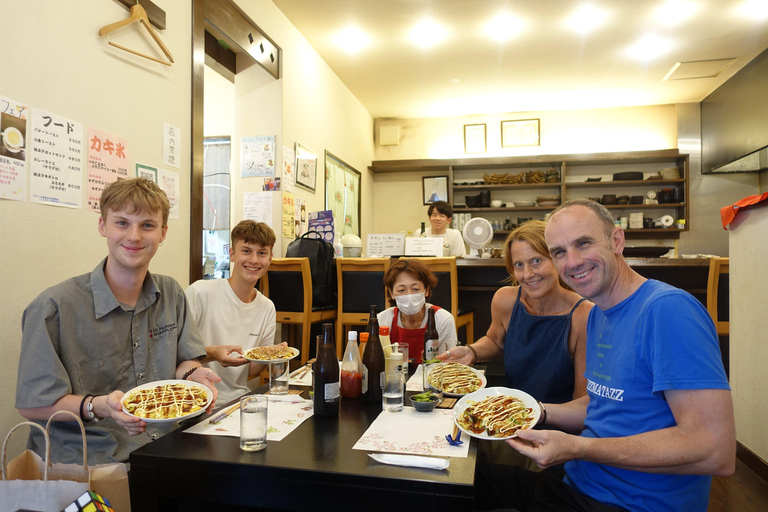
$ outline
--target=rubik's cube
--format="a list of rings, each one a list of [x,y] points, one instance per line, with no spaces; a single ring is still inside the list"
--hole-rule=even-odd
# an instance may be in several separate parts
[[[96,493],[91,491],[86,491],[72,503],[65,508],[62,512],[114,512],[114,510],[107,499],[102,497]]]

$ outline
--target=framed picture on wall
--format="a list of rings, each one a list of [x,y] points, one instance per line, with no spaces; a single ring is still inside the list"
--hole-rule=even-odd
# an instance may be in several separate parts
[[[360,237],[360,220],[361,212],[360,203],[361,195],[360,191],[361,173],[350,166],[329,152],[325,150],[325,209],[333,211],[333,216],[338,224],[335,225],[339,238],[345,234],[354,234]]]
[[[317,155],[306,147],[297,142],[296,145],[296,185],[311,191],[316,192]]]
[[[437,201],[448,201],[448,176],[434,176],[430,177],[422,177],[423,187],[423,195],[424,205],[430,204]]]
[[[526,120],[501,121],[501,131],[502,147],[540,146],[540,119],[524,119]]]
[[[470,125],[464,125],[464,137],[465,153],[486,153],[486,124],[472,124]]]

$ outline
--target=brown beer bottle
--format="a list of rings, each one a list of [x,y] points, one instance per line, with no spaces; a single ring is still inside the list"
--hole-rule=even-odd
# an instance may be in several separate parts
[[[439,335],[436,328],[435,311],[431,306],[428,310],[428,319],[426,325],[426,330],[424,336],[424,360],[428,361],[436,359],[439,351]]]
[[[364,402],[381,403],[382,398],[381,379],[381,374],[384,370],[385,364],[385,360],[379,336],[379,331],[378,320],[375,314],[375,306],[372,306],[372,317],[369,321],[369,336],[362,359],[363,376],[362,391],[362,398]]]
[[[322,340],[314,366],[314,379],[313,390],[314,416],[321,417],[339,416],[340,381],[339,365],[334,344],[333,324],[325,322],[322,326]]]

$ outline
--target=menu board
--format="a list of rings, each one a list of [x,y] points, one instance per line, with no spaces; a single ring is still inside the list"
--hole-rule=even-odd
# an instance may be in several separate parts
[[[35,108],[31,110],[32,153],[30,167],[30,189],[32,202],[72,208],[82,208],[83,158],[82,152],[84,128],[82,124],[42,110]]]
[[[405,254],[405,235],[401,233],[396,233],[392,234],[367,234],[366,255],[370,257],[400,256]]]
[[[28,107],[8,98],[0,97],[0,137],[3,141],[0,145],[0,198],[23,201],[27,199],[27,169],[26,160],[28,144],[27,135],[27,117]]]
[[[96,212],[100,211],[99,200],[104,189],[110,184],[120,179],[127,179],[129,175],[128,144],[126,139],[92,128],[88,128],[88,162],[87,209]]]
[[[405,254],[411,256],[443,256],[443,239],[440,237],[410,237],[405,239]]]

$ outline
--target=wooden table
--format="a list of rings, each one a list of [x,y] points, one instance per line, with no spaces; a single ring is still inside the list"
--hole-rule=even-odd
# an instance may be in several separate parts
[[[130,457],[131,509],[143,512],[178,510],[223,510],[232,511],[264,509],[294,511],[338,511],[351,509],[392,511],[403,510],[467,511],[472,507],[477,443],[473,441],[467,458],[450,458],[450,469],[442,471],[382,465],[370,459],[365,451],[351,449],[381,411],[381,404],[363,404],[360,399],[342,400],[340,416],[336,418],[309,418],[281,442],[269,441],[265,450],[258,452],[242,452],[237,437],[212,436],[183,433],[183,427],[131,453]],[[210,418],[204,415],[200,421],[206,421]]]

